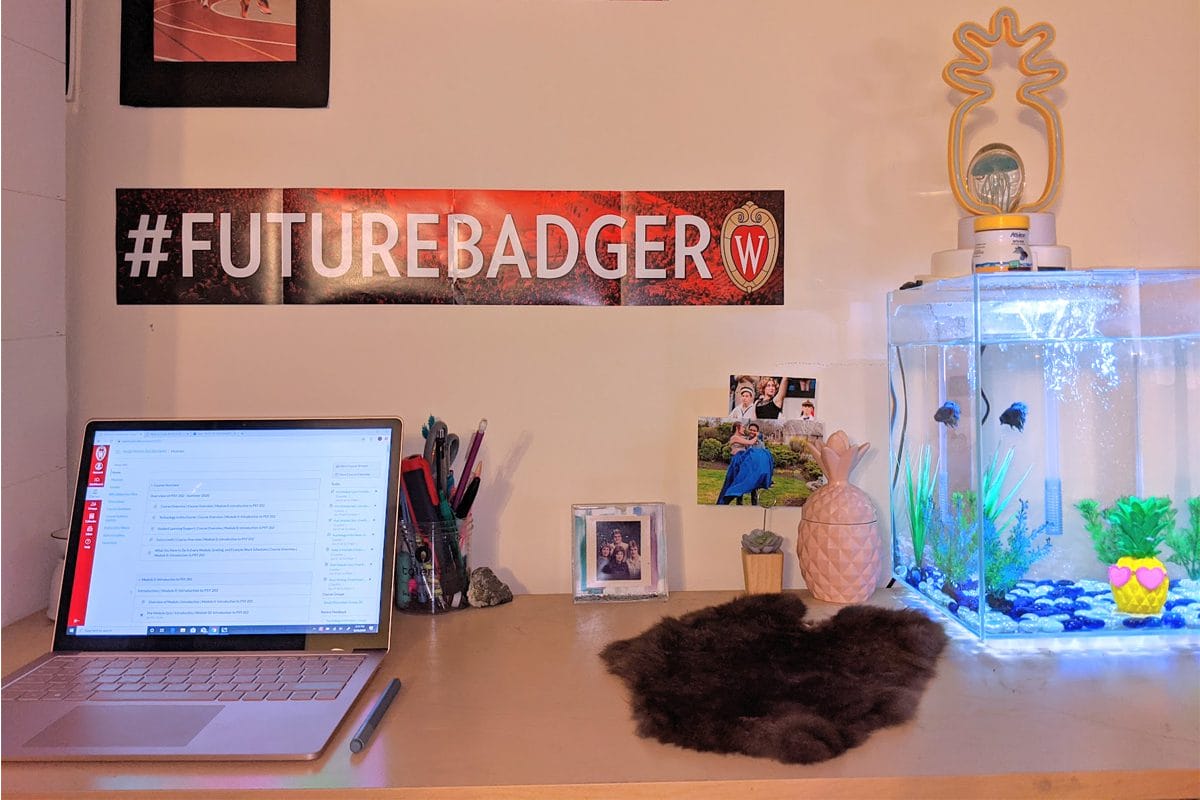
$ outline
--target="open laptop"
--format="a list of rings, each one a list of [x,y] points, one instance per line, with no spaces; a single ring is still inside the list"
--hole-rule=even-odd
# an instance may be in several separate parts
[[[311,759],[318,755],[378,667],[388,648],[402,424],[398,418],[216,421],[92,421],[86,427],[52,652],[3,679],[1,756],[14,760],[111,759]]]

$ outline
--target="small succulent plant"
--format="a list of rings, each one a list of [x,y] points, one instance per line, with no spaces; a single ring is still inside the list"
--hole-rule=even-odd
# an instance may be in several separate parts
[[[755,529],[742,536],[742,547],[746,552],[760,554],[780,552],[784,541],[781,536],[771,531],[763,529]]]

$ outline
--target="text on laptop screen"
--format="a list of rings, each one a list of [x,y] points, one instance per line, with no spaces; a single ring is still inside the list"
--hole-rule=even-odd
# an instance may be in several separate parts
[[[75,635],[225,635],[279,633],[373,633],[378,630],[382,584],[381,566],[386,539],[391,431],[386,428],[342,428],[338,429],[170,430],[97,430],[92,445],[75,572],[69,599],[67,633]]]

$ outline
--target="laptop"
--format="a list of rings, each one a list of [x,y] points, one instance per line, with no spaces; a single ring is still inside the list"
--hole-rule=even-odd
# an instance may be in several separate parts
[[[0,693],[0,753],[5,760],[184,759],[311,759],[320,754],[388,651],[402,425],[399,419],[308,419],[304,420],[92,421],[85,431],[52,652],[5,678]]]

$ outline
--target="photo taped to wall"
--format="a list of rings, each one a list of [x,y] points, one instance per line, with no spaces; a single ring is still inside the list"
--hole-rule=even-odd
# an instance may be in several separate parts
[[[741,373],[729,375],[729,398],[727,420],[816,419],[816,379]]]
[[[820,446],[824,436],[824,424],[814,419],[777,420],[734,420],[716,417],[705,417],[698,420],[697,437],[697,503],[704,505],[761,505],[802,506],[810,494],[827,481],[807,445]]]

